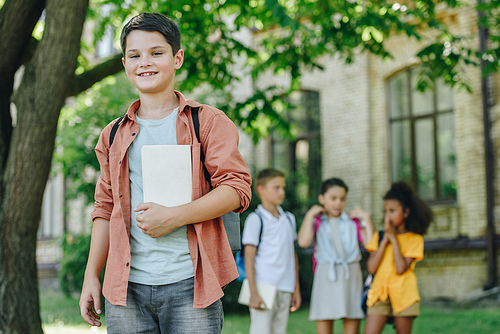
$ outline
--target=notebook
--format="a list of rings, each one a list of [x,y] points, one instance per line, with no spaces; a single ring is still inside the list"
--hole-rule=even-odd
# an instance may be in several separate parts
[[[275,286],[268,284],[256,282],[257,291],[263,300],[266,305],[266,309],[272,309],[273,307],[277,292],[277,288]],[[250,300],[250,290],[249,286],[248,279],[244,279],[238,300],[239,304],[248,305]]]
[[[143,183],[143,198],[144,202],[154,202],[169,207],[177,206],[191,202],[192,198],[192,179],[191,156],[191,150],[189,145],[144,145],[141,150]]]

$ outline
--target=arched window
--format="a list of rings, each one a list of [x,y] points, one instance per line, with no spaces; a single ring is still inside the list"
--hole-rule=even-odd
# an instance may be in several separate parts
[[[423,199],[430,201],[441,201],[454,200],[456,196],[455,138],[453,93],[451,88],[439,80],[435,84],[433,90],[428,90],[421,92],[416,89],[418,68],[413,68],[401,72],[389,79],[387,83],[390,136],[390,169],[392,181],[404,180],[410,183]]]

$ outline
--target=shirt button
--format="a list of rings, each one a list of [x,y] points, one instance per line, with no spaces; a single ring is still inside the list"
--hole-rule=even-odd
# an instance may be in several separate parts
[[[127,268],[129,265],[129,263],[126,263]]]
[[[132,133],[132,136],[135,136],[136,134],[137,133]]]

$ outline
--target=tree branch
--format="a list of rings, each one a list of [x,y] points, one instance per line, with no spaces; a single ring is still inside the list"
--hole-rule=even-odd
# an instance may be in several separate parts
[[[123,70],[122,57],[123,55],[119,54],[104,61],[93,68],[82,73],[83,74],[76,75],[72,83],[68,96],[74,96],[86,90],[91,87],[96,83],[100,81],[108,76],[116,74],[122,70]]]

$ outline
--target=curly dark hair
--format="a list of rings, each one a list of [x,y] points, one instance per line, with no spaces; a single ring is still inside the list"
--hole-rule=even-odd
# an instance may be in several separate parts
[[[383,198],[385,200],[397,200],[402,206],[404,210],[409,209],[409,214],[405,221],[405,226],[406,230],[415,233],[422,235],[426,233],[428,228],[434,217],[433,212],[429,205],[419,197],[407,183],[403,181],[400,181],[393,183]]]

